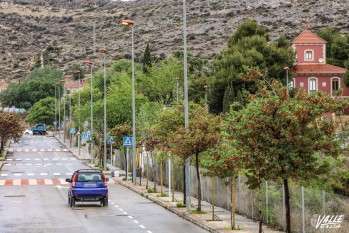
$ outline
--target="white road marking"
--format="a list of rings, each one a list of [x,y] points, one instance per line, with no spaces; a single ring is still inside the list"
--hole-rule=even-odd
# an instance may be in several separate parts
[[[153,233],[151,231],[147,231],[147,233]]]
[[[131,216],[127,216],[131,219],[133,219],[133,217]]]
[[[25,164],[29,166],[33,164],[31,164],[27,163],[29,164]]]
[[[21,185],[21,180],[20,179],[17,179],[13,180],[13,185]]]
[[[14,159],[17,161],[22,161],[22,159],[18,158],[19,159]]]
[[[12,161],[12,159],[5,159],[8,161]]]
[[[138,225],[142,228],[144,229],[146,228],[142,225]]]
[[[120,211],[123,211],[123,209],[119,208]]]
[[[2,165],[8,166],[12,165],[10,164],[6,163]]]
[[[137,224],[140,223],[136,220],[132,220]]]
[[[127,215],[127,212],[123,212],[123,214]]]
[[[115,205],[115,207],[120,207],[117,205]]]
[[[19,173],[15,173],[14,176],[21,176],[23,174]]]
[[[2,177],[4,177],[8,176],[8,174],[1,174]]]
[[[40,173],[40,175],[45,176],[48,174],[46,173]]]
[[[29,179],[29,185],[37,185],[37,180],[35,179]]]
[[[0,186],[3,186],[5,184],[5,180],[0,180]]]
[[[28,176],[34,176],[36,174],[32,173],[27,173]]]
[[[41,160],[38,158],[33,159],[36,161],[37,161]]]
[[[48,158],[44,158],[44,161],[48,161],[49,159]]]
[[[43,164],[36,164],[37,166],[41,166]]]
[[[32,160],[29,158],[24,159],[27,161],[28,161]]]
[[[53,183],[52,179],[44,179],[45,184],[48,185],[52,185]]]
[[[59,173],[53,173],[53,175],[58,176],[61,174]]]

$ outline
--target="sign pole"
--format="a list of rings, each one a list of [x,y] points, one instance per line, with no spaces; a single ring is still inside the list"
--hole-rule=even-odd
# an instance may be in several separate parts
[[[112,155],[113,157],[112,150],[112,143],[110,143],[110,148],[111,152],[110,157],[111,155],[111,164],[113,167],[113,159]]]
[[[126,153],[126,181],[128,181],[128,165],[129,151],[129,147],[126,147],[127,152]]]

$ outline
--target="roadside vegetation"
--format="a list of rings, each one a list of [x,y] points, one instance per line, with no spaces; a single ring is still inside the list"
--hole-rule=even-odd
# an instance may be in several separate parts
[[[262,182],[272,181],[283,185],[286,197],[286,230],[291,233],[290,199],[290,186],[300,184],[317,189],[324,189],[349,196],[349,181],[347,147],[346,139],[339,140],[339,136],[349,132],[347,127],[338,128],[338,122],[326,119],[326,113],[335,113],[339,116],[344,114],[349,105],[348,101],[339,97],[332,98],[324,93],[318,92],[308,95],[302,90],[290,90],[285,87],[285,66],[292,67],[295,57],[288,40],[283,35],[274,43],[270,43],[267,30],[252,20],[241,25],[230,38],[225,49],[218,54],[211,62],[191,55],[188,56],[189,92],[189,125],[187,129],[184,124],[183,87],[183,52],[175,52],[168,60],[152,61],[150,45],[145,50],[143,62],[135,64],[136,88],[137,148],[144,147],[151,152],[155,163],[161,165],[171,151],[172,158],[183,170],[183,192],[185,196],[185,162],[188,158],[196,168],[198,203],[196,213],[201,213],[201,200],[200,169],[204,168],[205,175],[213,177],[228,178],[231,189],[231,199],[235,200],[235,178],[240,174],[247,176],[247,185],[261,194]],[[52,124],[54,120],[54,88],[51,84],[62,78],[63,73],[53,68],[38,68],[25,80],[18,84],[11,84],[7,91],[0,94],[0,100],[6,105],[14,105],[29,109],[27,120],[31,123],[40,123]],[[107,122],[108,134],[116,137],[116,147],[126,156],[121,137],[131,135],[132,110],[131,91],[131,60],[121,59],[108,65],[107,74]],[[95,69],[93,75],[93,90],[94,132],[95,154],[99,164],[103,164],[103,70]],[[343,37],[329,28],[319,32],[328,42],[327,49],[328,63],[349,67],[349,36]],[[90,85],[81,90],[81,108],[78,107],[78,92],[71,94],[73,125],[67,127],[77,127],[79,116],[82,120],[80,127],[84,128],[84,121],[90,122]],[[69,96],[64,94],[60,109],[69,112]],[[231,226],[235,230],[235,204],[232,200]],[[162,174],[156,179],[161,182],[159,195],[162,195]],[[158,192],[155,186],[147,192]],[[89,73],[78,65],[74,68]],[[12,138],[18,140],[18,134],[14,133]]]

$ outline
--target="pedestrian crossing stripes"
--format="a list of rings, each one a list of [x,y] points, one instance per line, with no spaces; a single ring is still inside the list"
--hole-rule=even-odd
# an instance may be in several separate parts
[[[0,180],[0,186],[23,186],[27,185],[31,186],[38,185],[54,185],[52,186],[59,185],[65,185],[69,184],[65,181],[65,179],[54,178],[52,179],[14,179]],[[115,184],[116,182],[112,179],[111,178],[108,182],[108,184]]]
[[[42,176],[47,176],[50,174],[46,173],[37,173],[39,174],[31,173],[13,173],[14,176],[23,176],[21,175],[26,176],[24,175],[31,176],[39,175]],[[10,175],[7,173],[2,173],[1,172],[0,177],[6,177]],[[61,176],[62,174],[58,172],[53,172],[55,173],[51,173],[55,176]],[[68,176],[72,176],[72,173],[66,173],[62,175]]]
[[[49,148],[44,148],[40,149],[30,148],[24,149],[26,148],[15,148],[13,149],[9,149],[6,151],[11,152],[69,152],[69,150],[67,149],[57,148],[53,149]]]
[[[52,160],[53,161],[58,161],[60,160],[65,161],[69,161],[67,160],[74,161],[78,159],[74,158],[42,158],[44,159],[36,158],[24,158],[26,159],[18,158],[14,159],[10,158],[7,158],[6,161],[42,161],[40,160],[48,161]]]

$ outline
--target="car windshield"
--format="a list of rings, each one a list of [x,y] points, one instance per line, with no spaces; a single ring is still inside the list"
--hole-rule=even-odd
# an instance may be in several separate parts
[[[86,173],[79,173],[77,179],[78,182],[82,182],[95,181],[102,181],[102,177],[101,173],[95,173],[90,172]]]

